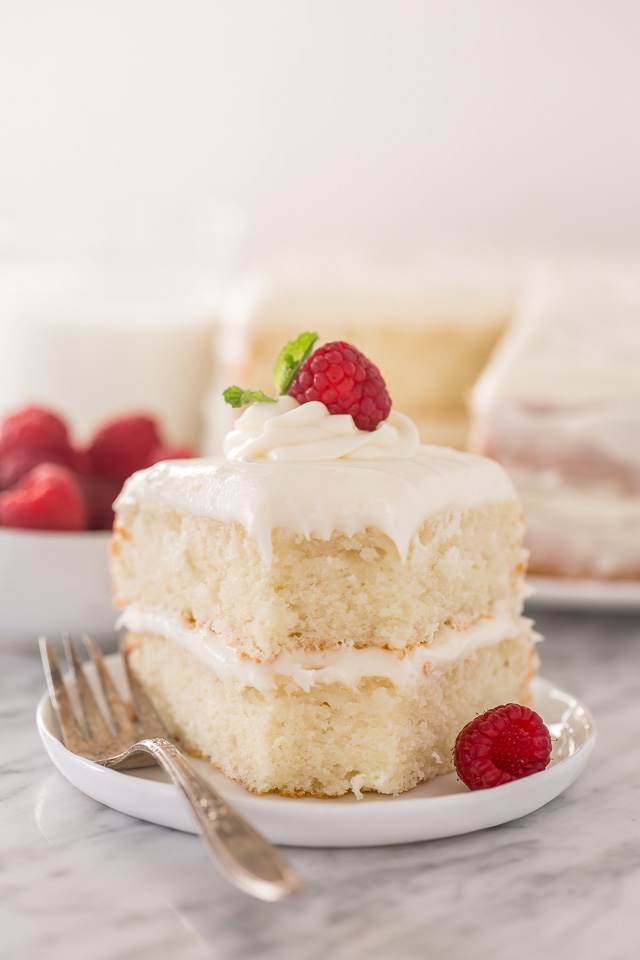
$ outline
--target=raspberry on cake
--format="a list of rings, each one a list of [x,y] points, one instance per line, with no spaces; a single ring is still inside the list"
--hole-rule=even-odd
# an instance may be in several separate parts
[[[216,346],[218,369],[205,409],[206,451],[218,454],[229,423],[218,402],[219,386],[236,381],[260,384],[268,381],[272,359],[282,344],[300,329],[320,327],[326,341],[345,340],[355,345],[379,365],[395,405],[417,424],[422,441],[465,449],[468,424],[467,396],[513,314],[526,268],[517,256],[477,249],[440,251],[412,245],[397,250],[341,247],[302,249],[294,249],[257,260],[236,276],[222,306]]]
[[[131,667],[148,690],[170,730],[193,754],[202,755],[250,790],[291,795],[336,796],[367,791],[397,794],[452,768],[454,741],[462,725],[497,702],[527,702],[537,665],[530,622],[521,617],[525,555],[520,506],[504,470],[490,460],[439,447],[420,446],[416,426],[393,408],[374,429],[359,429],[350,413],[332,413],[329,405],[314,399],[301,404],[289,391],[305,361],[313,369],[313,334],[287,345],[292,362],[276,366],[277,399],[236,387],[225,392],[234,405],[250,402],[227,437],[224,457],[160,464],[133,475],[117,501],[111,563],[117,603],[128,631],[126,651]]]
[[[359,351],[341,340],[323,345],[303,362],[287,392],[301,404],[311,401],[321,401],[332,414],[348,414],[352,416],[356,427],[361,430],[370,431],[389,416],[391,401],[384,381],[377,367]]]

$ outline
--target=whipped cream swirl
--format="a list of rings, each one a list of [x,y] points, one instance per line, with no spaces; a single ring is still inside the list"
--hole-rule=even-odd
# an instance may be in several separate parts
[[[415,455],[419,446],[419,434],[416,426],[408,417],[392,410],[388,418],[371,431],[358,430],[350,414],[332,415],[323,403],[316,401],[300,404],[292,397],[282,396],[274,403],[254,403],[247,408],[224,439],[223,450],[226,457],[233,460],[328,461],[341,459],[364,460],[408,459]]]

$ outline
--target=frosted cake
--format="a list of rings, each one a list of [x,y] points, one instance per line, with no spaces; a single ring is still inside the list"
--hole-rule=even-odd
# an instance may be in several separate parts
[[[350,413],[330,413],[331,385],[319,400],[300,401],[283,391],[276,401],[256,401],[247,406],[226,440],[223,457],[160,463],[131,477],[118,500],[111,559],[116,601],[122,609],[129,663],[149,692],[169,728],[191,753],[204,757],[250,790],[291,795],[335,796],[370,791],[395,795],[452,768],[454,738],[468,719],[501,702],[527,702],[537,665],[530,622],[521,616],[525,561],[521,507],[505,470],[489,459],[420,443],[415,424],[394,409],[372,429],[359,429],[368,387]],[[342,344],[341,361],[324,368],[332,384],[337,366],[357,392],[359,371],[350,377],[349,345]],[[305,389],[300,371],[288,390]],[[319,366],[317,350],[302,364]]]
[[[544,272],[525,298],[513,324],[477,385],[473,398],[472,448],[500,461],[510,472],[523,502],[533,573],[585,578],[640,578],[640,274],[622,265],[607,267],[601,264]]]

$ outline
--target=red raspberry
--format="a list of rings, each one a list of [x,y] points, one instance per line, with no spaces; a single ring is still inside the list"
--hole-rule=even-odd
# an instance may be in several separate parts
[[[84,499],[78,481],[72,472],[65,467],[55,464],[44,463],[38,466],[25,476],[15,488],[0,495],[0,525],[7,527],[49,530],[76,531],[86,529],[86,511]]]
[[[64,451],[48,449],[34,449],[26,447],[14,449],[6,454],[0,454],[0,491],[12,487],[24,476],[41,463],[55,463],[69,466],[69,457]]]
[[[549,764],[552,746],[548,730],[540,716],[528,707],[512,703],[490,709],[467,724],[457,736],[454,753],[455,766],[460,778],[471,791],[501,785],[543,770]]]
[[[385,383],[377,367],[355,348],[342,340],[323,345],[313,352],[302,364],[287,392],[301,404],[310,401],[320,401],[326,406],[331,414],[351,414],[358,429],[372,431],[390,414],[391,402]]]
[[[96,432],[88,451],[94,471],[103,477],[121,484],[134,472],[147,466],[152,452],[160,443],[157,426],[153,418],[141,414],[112,419]]]
[[[87,449],[74,449],[67,464],[73,471],[82,476],[88,476],[92,475],[93,469],[91,458]]]
[[[30,450],[59,451],[67,455],[70,450],[67,426],[62,419],[52,412],[41,407],[31,406],[18,411],[5,419],[0,430],[0,450],[4,456],[15,450]]]
[[[196,455],[193,449],[185,444],[159,444],[152,452],[149,458],[147,466],[151,466],[156,463],[165,460],[187,459],[192,458]]]
[[[84,497],[87,513],[87,527],[91,530],[111,530],[113,523],[114,515],[113,504],[121,488],[119,483],[98,476],[81,474],[77,478]]]

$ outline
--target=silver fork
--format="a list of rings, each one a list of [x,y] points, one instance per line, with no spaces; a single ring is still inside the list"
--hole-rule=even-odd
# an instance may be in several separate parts
[[[122,656],[133,701],[129,703],[122,700],[97,644],[89,637],[82,638],[94,666],[106,707],[104,716],[90,685],[75,647],[68,636],[63,636],[63,642],[72,688],[77,703],[75,708],[64,681],[55,651],[46,638],[40,637],[40,649],[51,701],[57,716],[65,745],[70,751],[107,767],[132,768],[157,763],[167,772],[185,800],[209,855],[222,874],[240,890],[261,900],[277,901],[301,889],[301,879],[275,847],[270,844],[241,817],[214,788],[194,771],[184,754],[173,741],[143,688],[129,668],[124,650]]]

